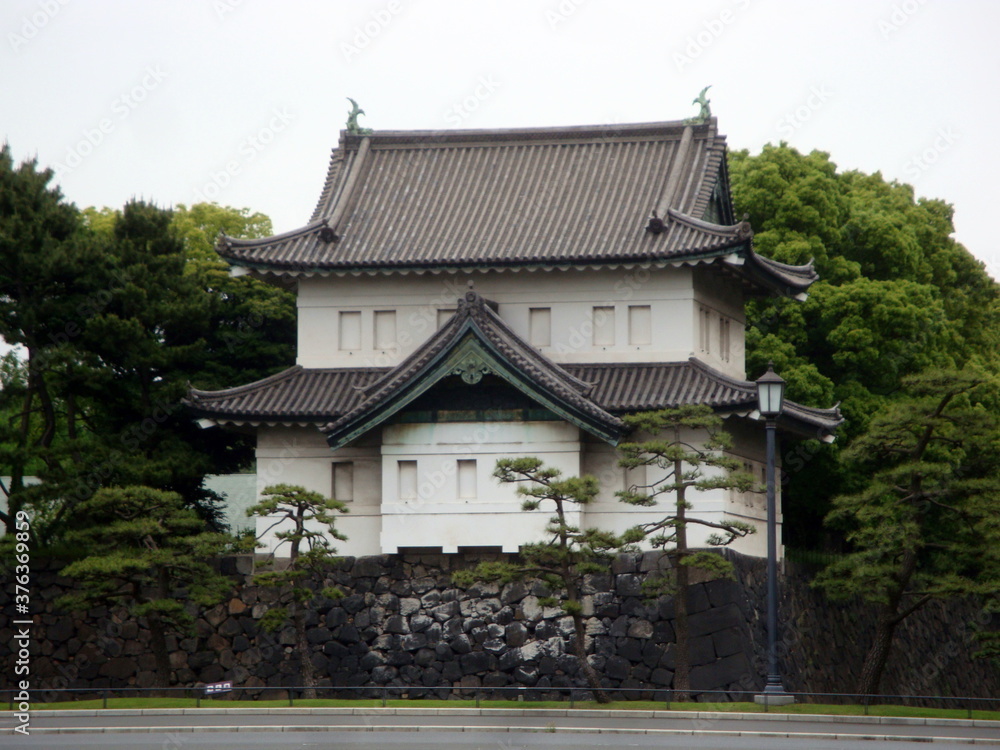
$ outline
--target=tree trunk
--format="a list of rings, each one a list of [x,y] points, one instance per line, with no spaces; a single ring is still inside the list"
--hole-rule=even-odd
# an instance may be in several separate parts
[[[676,504],[676,553],[674,559],[676,588],[675,601],[675,632],[676,640],[675,669],[673,683],[674,693],[673,700],[680,702],[690,701],[690,632],[688,620],[688,588],[690,580],[689,569],[684,563],[688,550],[686,531],[686,506],[684,486],[677,489]],[[676,460],[674,470],[677,477],[682,476],[683,468],[682,462]]]
[[[156,687],[161,689],[153,692],[155,696],[169,697],[169,691],[165,689],[170,687],[171,681],[171,668],[166,641],[166,629],[164,624],[156,614],[150,614],[147,618],[150,634],[150,645],[154,656],[156,667]]]
[[[904,553],[900,569],[896,577],[896,585],[889,595],[889,600],[880,606],[875,636],[866,656],[858,686],[857,692],[866,695],[875,695],[878,691],[896,627],[907,617],[926,603],[931,597],[925,596],[901,611],[904,594],[916,569],[917,563],[917,552],[915,548],[910,548]]]
[[[306,630],[306,615],[303,604],[297,602],[293,605],[295,609],[293,616],[296,638],[296,648],[300,656],[302,684],[305,688],[301,697],[307,699],[316,699],[316,681],[315,668],[311,656],[311,645],[308,641]]]
[[[574,623],[575,633],[574,643],[579,665],[593,692],[596,702],[604,704],[611,700],[600,685],[599,677],[591,664],[587,660],[585,635],[585,628],[582,614],[576,614],[572,615]]]
[[[688,599],[689,571],[686,565],[678,565],[676,573],[677,590],[675,596],[675,634],[676,638],[675,669],[673,682],[674,694],[672,700],[679,702],[686,702],[690,700],[690,633],[688,619]],[[675,564],[680,561],[679,556]]]
[[[899,622],[894,612],[889,612],[889,605],[884,605],[879,616],[873,641],[866,655],[858,685],[857,692],[864,695],[877,695],[883,672],[890,650],[895,629]]]

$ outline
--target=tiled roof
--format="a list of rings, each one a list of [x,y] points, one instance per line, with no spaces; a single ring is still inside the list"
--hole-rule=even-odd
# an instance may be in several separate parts
[[[335,424],[384,388],[393,386],[387,377],[393,370],[385,368],[331,370],[327,369],[304,369],[297,366],[257,383],[217,392],[192,391],[187,403],[198,415],[223,423],[308,423],[323,425]],[[577,391],[604,411],[615,414],[674,407],[686,403],[707,404],[722,412],[753,412],[758,404],[755,383],[729,378],[693,358],[685,362],[636,364],[630,363],[565,365],[561,367],[573,380],[590,386],[589,391]],[[821,437],[831,435],[843,420],[838,409],[817,409],[786,401],[782,426],[802,436]]]
[[[472,131],[382,131],[366,136],[342,135],[340,147],[334,151],[323,189],[309,225],[292,232],[258,240],[221,239],[216,250],[231,264],[267,272],[300,274],[447,268],[658,263],[711,259],[731,253],[754,258],[748,224],[734,223],[724,174],[725,142],[713,119],[695,127],[673,122],[592,127]],[[796,294],[808,287],[810,270],[801,277],[789,270]],[[725,225],[704,221],[707,215],[717,216]],[[762,275],[768,276],[770,266],[764,262]]]
[[[386,370],[374,368],[305,369],[298,365],[254,383],[218,391],[191,390],[185,402],[197,415],[227,422],[253,423],[324,423],[356,406],[362,399],[362,388],[379,378]]]

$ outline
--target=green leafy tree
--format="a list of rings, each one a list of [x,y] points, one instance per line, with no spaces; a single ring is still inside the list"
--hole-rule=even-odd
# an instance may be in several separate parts
[[[861,491],[836,498],[828,521],[843,527],[853,551],[818,575],[815,583],[836,598],[860,597],[875,606],[878,615],[875,636],[868,650],[857,692],[876,695],[897,626],[932,599],[964,595],[982,596],[995,606],[1000,584],[1000,429],[997,417],[998,391],[995,379],[967,370],[936,370],[905,379],[906,395],[872,418],[867,432],[855,439],[845,456],[871,478]]]
[[[183,244],[186,258],[185,271],[210,298],[210,324],[206,337],[206,362],[191,379],[195,386],[205,389],[227,388],[263,378],[295,363],[296,315],[295,296],[289,289],[266,283],[249,275],[231,277],[227,264],[215,253],[214,244],[220,232],[232,237],[253,238],[271,236],[271,219],[259,212],[207,203],[200,203],[189,207],[181,203],[172,210],[171,229]]]
[[[657,506],[661,497],[672,496],[668,512],[660,519],[634,527],[628,534],[629,543],[644,540],[670,561],[670,573],[647,581],[643,586],[650,596],[672,595],[674,599],[676,645],[674,689],[683,701],[690,690],[690,640],[688,590],[691,568],[701,569],[716,577],[732,575],[732,564],[715,552],[691,548],[688,541],[688,526],[694,524],[712,529],[707,542],[713,547],[722,547],[755,531],[754,527],[739,521],[712,521],[687,514],[692,507],[688,493],[732,489],[747,491],[753,489],[753,478],[742,470],[741,461],[724,454],[732,445],[729,435],[721,430],[722,421],[707,405],[685,405],[678,408],[628,415],[623,419],[630,429],[650,437],[645,440],[622,443],[620,465],[628,469],[643,467],[654,469],[648,482],[616,493],[621,501],[631,505],[646,507]]]
[[[205,609],[220,603],[232,589],[232,582],[214,570],[210,562],[229,548],[232,540],[229,536],[207,531],[204,522],[186,506],[179,495],[146,487],[102,488],[80,504],[81,518],[88,518],[88,525],[68,533],[68,541],[83,551],[85,556],[65,566],[61,573],[75,581],[74,591],[59,600],[58,605],[75,610],[84,610],[100,605],[125,605],[133,616],[146,622],[156,666],[157,687],[170,687],[172,677],[166,638],[170,633],[189,634],[193,632],[194,617],[186,606],[187,601]]]
[[[25,365],[5,371],[0,412],[9,416],[0,427],[0,473],[12,477],[4,488],[11,512],[1,519],[8,524],[17,510],[28,506],[36,519],[31,528],[42,544],[56,540],[73,525],[77,505],[102,486],[144,485],[179,493],[219,529],[223,526],[219,498],[202,486],[205,474],[241,470],[252,463],[253,443],[247,436],[199,429],[180,403],[191,383],[204,388],[226,387],[271,374],[294,362],[294,300],[289,292],[247,278],[231,279],[209,242],[220,231],[243,236],[270,232],[270,222],[264,215],[206,204],[169,211],[135,200],[119,210],[89,208],[82,214],[62,202],[58,190],[47,186],[52,174],[29,162],[15,169],[6,150],[0,157],[0,177],[5,187],[0,198],[0,317],[0,332],[8,342],[23,345]],[[39,485],[24,481],[32,475],[43,480]]]
[[[290,620],[295,632],[296,646],[300,659],[304,698],[315,698],[317,679],[307,637],[306,618],[310,606],[319,596],[335,600],[344,596],[336,587],[324,587],[317,593],[315,586],[338,560],[330,539],[347,539],[335,528],[336,514],[349,511],[344,503],[298,486],[280,484],[265,488],[260,502],[247,510],[248,515],[266,518],[270,523],[265,533],[277,528],[275,533],[278,543],[265,566],[275,564],[274,552],[287,546],[289,555],[285,567],[255,574],[254,580],[257,585],[277,589],[280,596],[278,605],[270,608],[261,620],[261,628],[273,633]]]
[[[0,430],[0,472],[11,478],[2,490],[7,497],[7,510],[0,515],[10,534],[16,512],[52,497],[26,483],[26,477],[32,474],[54,483],[83,460],[77,433],[81,405],[68,384],[75,380],[80,363],[76,350],[80,334],[97,305],[104,282],[99,270],[104,266],[104,250],[84,229],[78,210],[64,201],[58,188],[50,186],[53,171],[39,168],[34,160],[15,165],[8,145],[0,147],[0,335],[8,344],[20,346],[23,367],[8,368],[0,396],[0,411],[7,417]],[[42,531],[41,523],[31,531]]]
[[[546,541],[522,544],[518,560],[512,561],[482,562],[473,569],[456,572],[453,577],[456,583],[467,586],[477,581],[498,581],[502,583],[539,578],[552,594],[539,600],[542,606],[558,607],[572,618],[574,626],[574,647],[579,665],[598,702],[605,703],[610,700],[601,686],[599,676],[587,659],[585,626],[581,596],[582,584],[586,575],[606,572],[614,551],[622,547],[623,541],[614,534],[594,528],[583,529],[571,521],[571,514],[592,502],[600,488],[595,477],[589,476],[564,478],[558,469],[544,466],[540,459],[532,457],[498,460],[494,475],[501,483],[518,483],[517,494],[523,497],[522,510],[531,512],[551,503],[553,513],[545,527]]]
[[[840,546],[840,536],[822,530],[832,497],[857,490],[867,479],[837,458],[844,444],[865,431],[870,417],[902,395],[901,380],[931,367],[959,367],[976,362],[995,372],[1000,351],[1000,287],[966,249],[954,240],[953,208],[944,201],[917,197],[912,186],[855,171],[841,172],[826,152],[803,154],[785,144],[765,146],[758,155],[736,150],[728,156],[736,212],[747,212],[755,231],[754,242],[757,252],[780,261],[798,264],[813,260],[820,275],[807,300],[757,299],[747,304],[747,371],[761,371],[770,359],[788,383],[788,398],[822,408],[839,401],[846,420],[835,445],[810,445],[809,461],[788,461],[802,466],[788,476],[785,534],[789,543],[797,547]]]

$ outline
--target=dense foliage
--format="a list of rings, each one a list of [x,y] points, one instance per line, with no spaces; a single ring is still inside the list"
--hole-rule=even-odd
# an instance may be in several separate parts
[[[206,531],[204,522],[191,510],[185,507],[180,495],[139,486],[100,489],[80,504],[81,517],[87,519],[85,525],[67,534],[68,542],[90,553],[63,568],[61,574],[74,580],[75,590],[58,601],[61,607],[84,611],[97,606],[125,605],[134,617],[143,618],[150,633],[151,649],[155,658],[158,687],[169,687],[172,681],[167,638],[170,634],[193,634],[195,618],[188,607],[192,605],[204,609],[220,603],[232,589],[232,582],[213,568],[212,561],[230,548],[230,536]],[[187,591],[184,600],[177,597],[180,587]]]
[[[755,232],[755,249],[763,255],[795,265],[813,260],[820,277],[805,302],[787,299],[760,299],[748,305],[747,372],[757,378],[769,360],[788,382],[788,398],[823,408],[839,401],[846,421],[833,447],[812,443],[787,461],[786,541],[796,547],[839,546],[839,535],[824,534],[822,521],[835,495],[856,490],[866,478],[838,460],[839,451],[867,429],[870,418],[902,396],[901,379],[933,367],[961,367],[972,362],[996,372],[1000,341],[1000,288],[975,258],[953,238],[952,207],[943,201],[916,197],[911,185],[885,181],[879,173],[839,172],[827,153],[815,151],[806,156],[784,144],[766,146],[757,156],[741,150],[730,155],[730,171],[736,212],[747,212]]]
[[[860,597],[872,603],[878,614],[876,634],[868,653],[858,692],[876,694],[896,626],[932,599],[971,594],[995,605],[1000,592],[1000,420],[997,416],[1000,394],[996,378],[968,371],[940,370],[904,379],[904,394],[870,420],[868,430],[852,442],[843,456],[871,478],[860,491],[835,498],[829,521],[844,530],[852,551],[821,574],[815,582],[836,598]]]
[[[207,521],[221,527],[218,499],[202,486],[205,474],[240,470],[252,460],[252,444],[245,436],[198,428],[180,403],[190,385],[212,389],[240,384],[286,367],[294,361],[294,301],[290,293],[247,278],[230,279],[222,262],[211,255],[211,239],[220,231],[248,235],[270,232],[270,222],[260,214],[206,204],[169,211],[135,200],[120,210],[76,210],[51,183],[52,173],[30,160],[16,166],[6,145],[0,151],[0,337],[19,348],[0,366],[0,476],[11,477],[2,488],[9,506],[0,518],[8,527],[21,507],[33,511],[36,542],[55,542],[74,524],[78,506],[101,487],[142,485],[177,493]]]

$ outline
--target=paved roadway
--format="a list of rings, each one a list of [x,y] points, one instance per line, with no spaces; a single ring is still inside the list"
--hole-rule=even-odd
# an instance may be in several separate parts
[[[8,743],[0,736],[0,747],[36,750],[202,750],[378,750],[391,747],[401,750],[589,750],[593,748],[673,748],[687,750],[869,750],[873,743],[865,740],[827,740],[738,737],[670,736],[661,737],[622,735],[535,734],[489,733],[464,734],[433,732],[415,734],[383,733],[333,732],[315,736],[304,733],[253,733],[234,734],[103,734],[98,736],[72,735],[31,736]],[[968,750],[969,744],[936,743],[899,741],[873,746],[894,750]]]
[[[729,748],[776,750],[809,747],[836,749],[863,747],[869,739],[894,739],[892,750],[902,750],[934,741],[936,748],[965,747],[972,743],[1000,746],[1000,722],[938,721],[868,717],[818,717],[748,714],[742,715],[696,712],[433,709],[205,709],[185,710],[33,712],[30,737],[10,733],[14,717],[5,711],[0,720],[0,748],[118,748],[167,750],[275,748],[376,748],[398,745],[401,750],[440,750],[544,748],[634,747]]]

